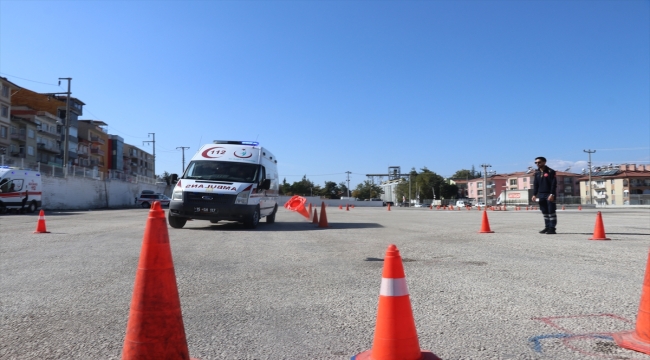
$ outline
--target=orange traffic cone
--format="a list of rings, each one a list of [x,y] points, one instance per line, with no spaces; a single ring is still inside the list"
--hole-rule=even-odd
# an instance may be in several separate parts
[[[582,206],[580,204],[578,207],[579,212],[580,211],[582,210]]]
[[[354,204],[352,204],[351,207],[353,210],[355,208]]]
[[[480,233],[494,233],[494,231],[491,231],[488,219],[487,212],[488,211],[483,211],[482,222],[481,228],[479,232]]]
[[[308,205],[308,213],[311,214],[313,213],[312,209],[312,205],[310,202]]]
[[[289,210],[297,212],[303,216],[308,220],[310,219],[310,214],[304,206],[306,200],[304,197],[298,196],[294,196],[285,204],[285,208]]]
[[[387,205],[387,211],[391,211],[391,205],[389,202]]]
[[[340,210],[342,210],[342,204],[340,204],[339,207]]]
[[[597,214],[596,222],[593,235],[589,240],[610,240],[612,239],[606,237],[606,236],[602,219],[602,216],[600,211],[598,211]]]
[[[46,225],[44,213],[44,210],[41,209],[39,215],[39,217],[37,223],[37,227],[35,231],[32,233],[50,233],[50,232],[46,230]]]
[[[562,211],[565,211],[565,207],[564,204],[562,207]]]
[[[319,228],[325,228],[329,226],[328,223],[326,214],[325,205],[323,201],[321,205],[321,210],[320,217],[318,225]]]
[[[122,354],[122,360],[141,359],[190,359],[188,350],[174,268],[165,214],[161,207],[160,202],[156,201],[151,208],[144,232],[140,257],[137,268],[131,305]]]
[[[313,209],[313,216],[312,223],[317,224],[318,224],[319,221],[318,220],[317,209]]]
[[[349,211],[349,204],[346,204],[346,211]]]
[[[616,333],[613,334],[614,341],[621,347],[644,353],[650,355],[650,252],[646,267],[646,271],[642,290],[640,303],[637,317],[636,328],[634,331],[628,331]]]
[[[409,294],[401,257],[396,246],[391,244],[386,252],[382,277],[374,338],[372,348],[352,357],[351,360],[440,360],[435,354],[420,349],[419,343],[411,306]]]

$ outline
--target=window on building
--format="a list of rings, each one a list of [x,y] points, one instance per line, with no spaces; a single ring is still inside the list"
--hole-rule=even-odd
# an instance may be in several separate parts
[[[527,183],[527,179],[529,178],[523,178],[523,182],[526,183]]]
[[[517,185],[517,179],[511,179],[510,181],[510,185],[515,186]]]
[[[611,194],[614,195],[615,194],[615,190],[611,190]]]
[[[571,184],[572,180],[573,179],[569,177],[565,177],[564,179],[564,183],[567,184]]]
[[[479,196],[483,195],[483,190],[478,190],[477,193],[478,197]]]
[[[5,117],[3,118],[8,118],[9,116],[9,110],[8,106],[4,105],[2,105],[0,111],[0,116]]]
[[[483,182],[479,182],[478,181],[477,186],[479,189],[483,188]]]
[[[34,147],[32,146],[27,146],[27,154],[31,156],[35,155],[34,154]]]
[[[616,183],[615,182],[615,179],[611,179],[610,182],[612,184]]]
[[[5,85],[0,85],[2,87],[1,92],[2,96],[5,97],[9,97],[9,87]]]
[[[30,138],[34,138],[35,134],[34,130],[32,129],[28,129],[27,132],[27,136]]]
[[[8,128],[5,126],[0,126],[0,138],[7,138]]]

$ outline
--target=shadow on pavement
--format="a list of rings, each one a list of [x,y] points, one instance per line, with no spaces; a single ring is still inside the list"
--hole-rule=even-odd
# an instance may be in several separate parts
[[[277,222],[273,224],[267,224],[262,221],[256,229],[246,229],[242,224],[235,222],[225,222],[217,224],[211,224],[206,221],[206,226],[197,228],[193,227],[183,228],[189,230],[201,230],[238,231],[304,231],[317,230],[321,231],[331,229],[356,229],[379,228],[383,228],[382,225],[375,223],[329,223],[329,228],[318,228],[316,224],[305,222]]]

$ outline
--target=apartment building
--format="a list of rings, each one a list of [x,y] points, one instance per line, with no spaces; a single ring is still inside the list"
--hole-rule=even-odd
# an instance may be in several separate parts
[[[11,100],[12,106],[25,106],[38,111],[44,111],[55,115],[62,120],[62,124],[59,130],[61,134],[61,144],[65,144],[66,108],[66,97],[52,94],[37,93],[21,87],[17,87],[17,90],[12,93]],[[84,103],[79,99],[70,97],[70,113],[68,119],[69,125],[68,154],[69,164],[72,164],[78,157],[77,151],[78,149],[78,117],[82,116]],[[63,158],[63,147],[60,157]]]
[[[153,164],[153,155],[142,150],[132,145],[124,143],[123,154],[124,165],[123,170],[125,174],[133,176],[139,175],[152,178],[154,177]]]
[[[592,173],[591,193],[590,195],[589,176],[583,175],[578,179],[580,184],[580,192],[583,198],[583,203],[590,203],[593,196],[593,202],[599,206],[610,205],[646,205],[650,204],[650,165],[621,164],[623,165],[609,167]]]
[[[25,128],[31,127],[32,123],[35,127],[35,139],[32,138],[30,131],[26,130],[26,135],[27,157],[31,160],[30,153],[32,152],[31,143],[35,140],[35,162],[52,165],[56,164],[61,165],[63,160],[60,157],[61,148],[60,129],[62,123],[60,119],[51,113],[44,111],[38,111],[25,106],[13,106],[11,112],[13,118],[20,119],[26,124]],[[19,120],[13,121],[11,127],[20,127],[17,131],[20,135],[22,127]],[[30,167],[34,167],[32,163],[30,161]]]
[[[487,204],[492,205],[496,204],[496,200],[503,191],[516,190],[528,190],[533,188],[534,176],[534,170],[530,170],[523,172],[519,172],[504,174],[496,174],[487,177],[487,183],[484,184],[485,180],[482,178],[472,179],[467,182],[467,197],[476,201],[482,201],[485,195],[487,199]],[[582,175],[573,173],[556,171],[558,201],[565,198],[580,197],[580,192],[578,185],[578,178]]]
[[[0,156],[5,157],[9,156],[11,142],[10,131],[11,123],[10,119],[11,109],[11,99],[12,93],[16,91],[19,87],[6,79],[7,78],[0,77]]]
[[[104,127],[108,126],[105,122],[98,120],[78,120],[78,131],[79,151],[85,154],[79,154],[79,158],[73,164],[88,167],[95,168],[100,172],[106,174],[108,169],[108,144],[109,136]]]

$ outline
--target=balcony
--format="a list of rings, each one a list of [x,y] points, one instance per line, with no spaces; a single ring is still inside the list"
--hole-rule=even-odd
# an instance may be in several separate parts
[[[54,153],[60,153],[60,148],[59,150],[58,146],[53,146],[40,142],[42,143],[37,143],[37,149],[40,151],[46,151]]]
[[[95,154],[97,155],[104,156],[105,152],[101,149],[97,148],[91,148],[91,154]]]
[[[605,189],[606,187],[606,186],[604,182],[593,182],[592,187],[594,189]]]
[[[564,188],[564,193],[571,193],[572,191],[572,187],[568,186]]]
[[[105,142],[104,139],[98,136],[91,136],[90,139],[90,141],[94,143],[98,143],[102,145],[106,143]]]
[[[10,153],[12,157],[23,158],[27,157],[24,151],[12,150]]]
[[[12,133],[11,135],[11,139],[23,142],[27,141],[26,140],[26,136],[25,134],[17,133]]]
[[[100,160],[98,163],[99,166],[103,167],[105,164],[105,162]]]
[[[596,194],[595,193],[594,198],[599,199],[607,199],[607,195],[605,194]]]
[[[91,166],[98,166],[98,160],[91,160],[89,161],[90,165]]]

